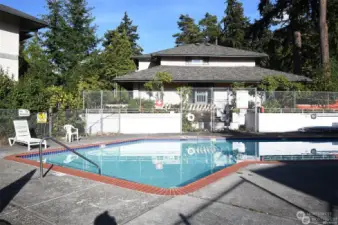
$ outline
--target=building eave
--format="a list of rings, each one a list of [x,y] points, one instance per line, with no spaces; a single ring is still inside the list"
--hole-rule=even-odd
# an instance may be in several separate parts
[[[30,15],[16,9],[0,4],[0,13],[6,14],[10,16],[18,18],[20,22],[19,24],[20,30],[20,32],[33,32],[38,30],[42,28],[44,28],[48,26],[48,23],[42,20]]]

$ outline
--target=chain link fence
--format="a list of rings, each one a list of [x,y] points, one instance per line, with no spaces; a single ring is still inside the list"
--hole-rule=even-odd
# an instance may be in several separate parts
[[[70,124],[79,129],[80,136],[95,135],[107,135],[119,133],[144,133],[149,134],[158,133],[223,132],[229,130],[238,130],[259,132],[259,115],[263,113],[268,114],[300,114],[309,115],[318,114],[335,116],[338,111],[338,93],[330,92],[273,91],[258,91],[254,88],[237,89],[212,87],[210,88],[187,88],[179,90],[173,88],[166,90],[162,93],[137,90],[131,91],[87,91],[83,93],[83,109],[53,110],[48,114],[48,123],[44,124],[37,123],[37,111],[31,110],[29,117],[19,117],[17,109],[0,109],[0,137],[1,143],[8,143],[7,138],[15,136],[13,120],[24,119],[28,121],[32,137],[40,138],[51,135],[60,138],[65,136],[64,125]]]
[[[263,100],[263,106],[266,110],[266,112],[273,113],[325,113],[338,112],[338,93],[334,92],[321,92],[299,91],[288,91],[280,92],[258,92],[259,97]]]

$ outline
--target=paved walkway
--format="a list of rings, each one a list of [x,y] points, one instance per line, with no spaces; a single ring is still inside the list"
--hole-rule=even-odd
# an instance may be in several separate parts
[[[288,165],[282,166],[260,165],[251,166],[218,181],[189,195],[172,197],[152,195],[117,187],[59,173],[49,172],[43,180],[38,179],[38,172],[35,167],[0,159],[0,220],[6,221],[12,224],[37,224],[41,225],[54,224],[93,224],[97,225],[108,224],[260,224],[303,224],[297,217],[297,212],[301,211],[310,216],[312,224],[321,224],[329,219],[328,211],[338,219],[337,198],[338,183],[332,174],[337,174],[338,168],[336,164],[326,164],[317,169],[310,164],[302,165]]]
[[[37,224],[41,225],[54,224],[66,225],[77,224],[83,225],[146,224],[249,224],[263,225],[268,224],[311,224],[322,224],[331,220],[331,224],[338,224],[338,166],[337,162],[316,164],[312,163],[291,163],[283,165],[252,165],[188,195],[172,197],[153,195],[139,192],[50,171],[44,179],[39,179],[39,173],[37,168],[27,165],[0,159],[0,224],[6,224],[5,221],[14,225],[24,225]],[[1,156],[26,149],[18,147],[0,151]],[[87,141],[93,143],[92,139]]]

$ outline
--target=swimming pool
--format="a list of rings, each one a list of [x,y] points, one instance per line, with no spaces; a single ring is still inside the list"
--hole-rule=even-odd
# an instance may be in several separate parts
[[[236,163],[242,158],[241,150],[237,149],[233,149],[232,143],[222,140],[213,141],[207,140],[141,140],[128,143],[108,145],[78,150],[81,154],[90,159],[99,165],[102,171],[102,175],[112,177],[163,188],[172,188],[181,187]],[[76,169],[94,173],[97,173],[97,168],[88,162],[70,152],[61,152],[63,153],[44,155],[44,162],[47,163]],[[39,156],[33,156],[28,159],[39,161]],[[256,159],[253,153],[252,157],[246,156],[246,158]]]
[[[336,159],[338,155],[338,143],[333,140],[293,140],[295,141],[277,139],[273,140],[215,139],[205,138],[207,139],[164,139],[130,140],[126,142],[95,146],[75,149],[80,153],[98,164],[100,167],[104,176],[146,185],[154,187],[170,189],[184,187],[195,182],[221,171],[227,168],[231,168],[241,162],[263,160],[301,160]],[[97,168],[93,165],[70,152],[64,150],[60,151],[45,152],[43,157],[44,163],[52,164],[63,167],[91,173],[98,173]],[[35,153],[22,155],[17,157],[32,161],[39,162],[39,156]]]

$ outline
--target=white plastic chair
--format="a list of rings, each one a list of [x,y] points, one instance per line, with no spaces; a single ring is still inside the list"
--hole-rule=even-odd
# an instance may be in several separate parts
[[[64,124],[64,128],[66,131],[66,141],[71,142],[72,142],[73,138],[73,136],[77,136],[76,137],[77,142],[79,139],[78,128],[75,128],[73,125],[67,124],[65,126]]]
[[[13,137],[9,138],[8,139],[10,146],[12,146],[16,143],[20,143],[25,144],[28,146],[28,151],[30,151],[30,146],[33,146],[40,145],[41,139],[31,137],[27,120],[14,120],[13,122],[15,130],[16,135],[13,139]],[[43,144],[46,149],[47,147],[47,142],[45,141],[41,144]]]

